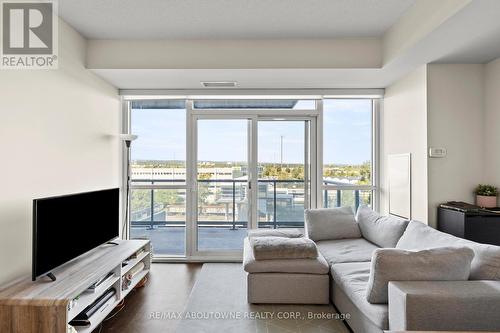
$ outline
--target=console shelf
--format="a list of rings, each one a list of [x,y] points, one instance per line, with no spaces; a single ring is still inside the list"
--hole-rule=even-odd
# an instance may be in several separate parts
[[[103,308],[102,312],[97,313],[93,316],[92,316],[90,320],[91,324],[90,326],[82,327],[75,327],[78,333],[90,333],[98,327],[99,325],[112,311],[120,302],[116,297],[111,298],[107,304],[109,304],[107,307],[103,306]]]
[[[122,291],[123,297],[126,297],[137,283],[145,277],[148,273],[148,271],[144,270],[134,277],[132,280],[131,286],[130,286],[126,289]]]
[[[121,271],[122,273],[121,274],[122,276],[130,271],[135,265],[144,260],[144,258],[146,258],[150,256],[150,252],[148,251],[146,251],[142,253],[136,258],[132,259],[129,260],[127,265],[122,267]]]
[[[120,277],[114,276],[111,281],[107,281],[94,293],[88,293],[84,292],[83,294],[78,297],[77,305],[72,308],[68,312],[68,321],[70,321],[82,311],[83,311],[88,304],[92,304],[96,299],[115,284],[120,281]]]
[[[78,333],[90,333],[95,329],[149,272],[151,263],[151,246],[148,240],[124,240],[118,241],[118,245],[103,245],[77,258],[52,272],[58,278],[53,283],[47,276],[33,282],[30,278],[21,279],[0,288],[0,332],[23,333],[66,333],[68,324],[71,320],[110,288],[115,288],[116,294],[89,319],[91,325],[75,327]],[[144,262],[144,269],[133,277],[127,289],[122,290],[122,280],[131,269],[140,262]],[[101,284],[95,292],[85,292],[92,284],[112,272],[114,276]],[[122,267],[122,263],[128,259],[129,264]],[[138,252],[142,252],[135,258],[129,259]]]

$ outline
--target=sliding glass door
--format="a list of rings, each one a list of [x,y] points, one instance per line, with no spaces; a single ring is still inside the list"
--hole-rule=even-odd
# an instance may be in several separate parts
[[[304,208],[309,208],[317,190],[310,187],[317,183],[312,181],[311,154],[315,149],[315,139],[311,142],[311,131],[315,131],[316,117],[315,102],[302,104],[297,101],[250,100],[246,101],[224,100],[188,102],[188,113],[190,117],[188,124],[188,169],[193,168],[188,177],[188,211],[192,214],[188,219],[188,256],[194,259],[236,259],[241,257],[243,244],[248,229],[304,227]],[[310,108],[303,114],[293,109],[296,105]]]
[[[305,183],[310,173],[309,162],[310,158],[309,153],[311,149],[308,132],[310,132],[311,120],[297,119],[276,119],[271,118],[258,121],[258,159],[257,163],[258,173],[258,228],[284,228],[297,227],[302,228],[304,224],[304,208],[309,206],[309,182]]]
[[[249,186],[249,154],[250,150],[249,133],[251,121],[243,118],[211,117],[197,116],[195,125],[196,133],[196,177],[195,181],[196,199],[196,246],[197,252],[241,252],[243,244],[243,240],[246,236],[250,218],[249,201],[251,194]]]
[[[304,224],[304,208],[309,207],[310,197],[310,165],[310,131],[313,118],[300,118],[296,117],[272,118],[261,116],[242,116],[238,118],[227,114],[211,115],[200,114],[193,117],[193,129],[195,160],[194,196],[196,202],[193,244],[195,256],[206,257],[224,255],[240,255],[248,228],[286,228],[295,227],[302,228]]]

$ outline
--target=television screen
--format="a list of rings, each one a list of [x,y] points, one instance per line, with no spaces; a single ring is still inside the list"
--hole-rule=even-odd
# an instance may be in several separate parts
[[[103,190],[49,198],[37,199],[33,200],[33,264],[32,279],[45,275],[55,268],[119,236],[119,188]]]

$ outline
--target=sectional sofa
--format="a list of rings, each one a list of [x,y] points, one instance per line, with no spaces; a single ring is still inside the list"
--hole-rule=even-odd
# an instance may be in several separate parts
[[[354,218],[351,208],[306,210],[306,235],[315,241],[321,254],[329,265],[330,299],[341,313],[349,313],[348,324],[355,333],[409,330],[454,330],[458,331],[475,330],[500,331],[500,247],[467,241],[438,231],[418,221],[410,221],[390,216],[381,216],[367,207],[361,206]]]

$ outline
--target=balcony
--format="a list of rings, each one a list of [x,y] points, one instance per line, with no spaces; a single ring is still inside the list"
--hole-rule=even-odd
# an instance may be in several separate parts
[[[133,189],[131,196],[131,238],[150,238],[156,255],[184,255],[185,247],[186,213],[186,190],[182,188],[170,189],[155,189],[154,185],[184,183],[184,180],[155,180],[153,181],[134,181],[134,184],[148,185],[152,188]],[[198,249],[203,250],[236,250],[241,249],[248,225],[247,180],[229,179],[227,180],[198,180],[199,189],[197,225],[198,229]],[[260,228],[301,228],[304,224],[304,181],[291,179],[282,180],[270,179],[260,179],[258,183],[258,224]],[[361,203],[372,205],[372,190],[323,190],[324,207],[352,206],[357,208]]]

